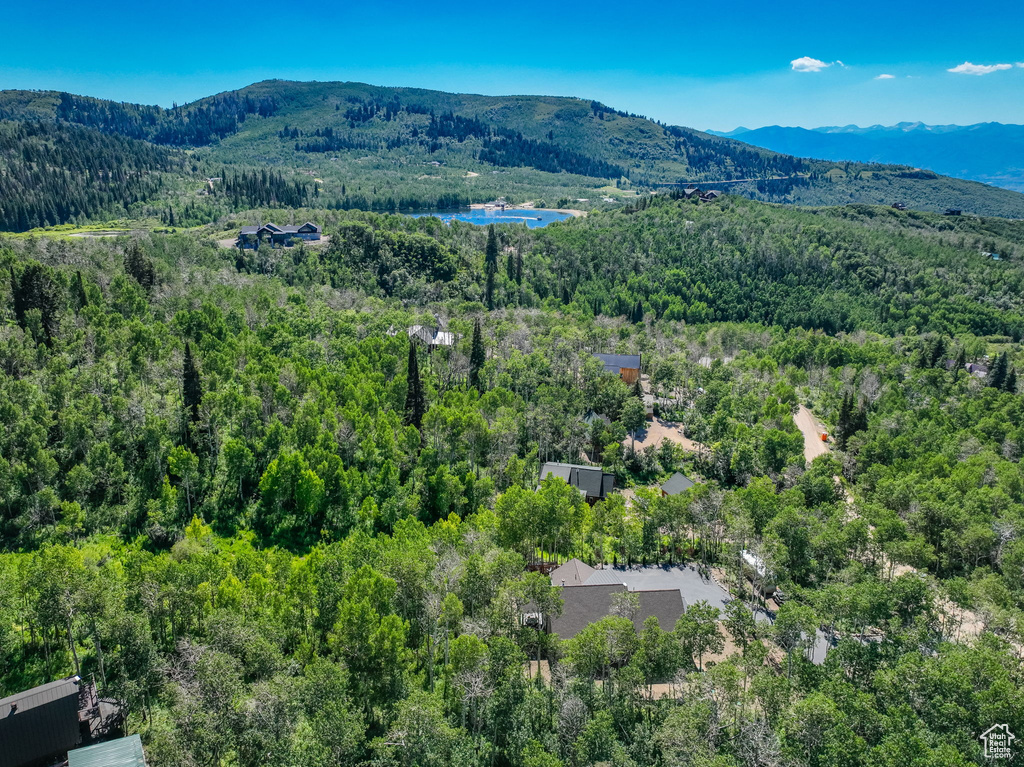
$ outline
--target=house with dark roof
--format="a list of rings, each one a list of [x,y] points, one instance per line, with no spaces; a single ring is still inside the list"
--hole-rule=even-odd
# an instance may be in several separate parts
[[[52,682],[0,699],[0,767],[27,767],[46,763],[64,754],[81,743],[84,735],[88,736],[88,721],[80,723],[80,700],[83,684],[79,677],[75,676]]]
[[[700,202],[711,202],[723,196],[723,192],[719,190],[710,190],[700,195]]]
[[[566,483],[580,491],[584,496],[588,503],[594,503],[600,500],[604,500],[614,488],[614,474],[603,471],[602,467],[578,465],[554,462],[547,462],[541,467],[540,478],[541,482],[550,475],[563,479]]]
[[[321,239],[322,231],[321,227],[311,222],[307,222],[301,225],[288,225],[280,226],[270,223],[257,226],[245,226],[241,228],[236,244],[240,248],[257,248],[262,242],[267,242],[273,246],[290,246],[296,240],[316,241]]]
[[[564,587],[562,591],[563,607],[561,615],[551,618],[549,627],[551,632],[564,640],[572,638],[589,625],[613,614],[614,606],[614,595],[627,592],[627,586],[621,584],[594,584]],[[639,605],[632,622],[638,631],[642,630],[644,621],[651,616],[657,617],[661,629],[671,631],[687,607],[678,589],[670,590],[644,591],[632,592],[637,595]]]
[[[683,198],[687,200],[691,200],[697,198],[699,199],[702,194],[701,188],[691,185],[682,190],[682,194]]]
[[[675,496],[693,487],[695,483],[680,472],[676,472],[661,486],[662,496]]]
[[[640,377],[641,355],[608,354],[594,353],[594,357],[603,363],[604,372],[616,374],[627,384],[634,384]]]
[[[655,616],[663,630],[671,631],[679,618],[686,610],[686,602],[678,588],[631,589],[623,582],[621,573],[613,569],[596,569],[574,558],[552,571],[550,575],[552,584],[561,588],[563,607],[561,615],[550,618],[548,629],[562,639],[570,639],[592,623],[613,614],[616,594],[628,592],[636,594],[639,608],[633,618],[634,624],[639,632],[648,617]]]

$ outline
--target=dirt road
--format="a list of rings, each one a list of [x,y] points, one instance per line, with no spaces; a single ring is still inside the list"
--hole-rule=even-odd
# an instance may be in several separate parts
[[[830,453],[830,449],[827,443],[821,440],[822,429],[810,410],[801,404],[794,420],[804,437],[804,450],[805,460],[809,463],[819,456]]]
[[[660,445],[663,439],[667,439],[680,445],[686,450],[692,452],[698,452],[702,450],[703,446],[683,436],[681,424],[662,420],[656,418],[646,424],[645,428],[640,430],[636,434],[636,450],[641,450],[651,445]],[[622,444],[627,446],[631,444],[631,439],[628,434]]]

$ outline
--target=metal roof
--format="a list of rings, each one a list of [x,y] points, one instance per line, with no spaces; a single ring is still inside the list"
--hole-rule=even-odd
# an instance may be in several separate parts
[[[662,491],[668,495],[676,495],[693,487],[695,483],[680,472],[675,472],[661,487]]]
[[[641,366],[641,355],[608,354],[596,353],[593,355],[604,364],[606,372],[619,372],[621,368],[632,369],[639,369]]]
[[[547,462],[542,467],[540,474],[541,481],[550,474],[562,479],[588,497],[593,498],[603,498],[614,489],[614,475],[603,471],[602,467],[594,466],[588,466],[551,462]]]
[[[147,767],[140,737],[138,734],[74,750],[68,753],[68,767]]]
[[[13,716],[24,713],[29,710],[69,696],[78,696],[80,680],[78,677],[73,676],[68,678],[58,680],[0,699],[0,720],[12,715],[11,711],[12,706],[16,707]]]

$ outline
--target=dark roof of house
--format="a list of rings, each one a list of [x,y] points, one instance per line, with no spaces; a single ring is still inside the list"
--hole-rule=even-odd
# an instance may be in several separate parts
[[[79,719],[79,700],[81,680],[71,677],[36,687],[0,700],[0,767],[22,767],[47,761],[60,756],[81,742]]]
[[[29,710],[72,695],[77,696],[79,692],[80,679],[76,677],[71,677],[58,680],[0,699],[0,720],[12,715],[12,707],[16,706],[14,717]]]
[[[568,561],[551,572],[550,577],[553,585],[570,586],[575,586],[582,585],[587,582],[589,578],[597,572],[594,568],[587,565],[577,558],[573,558]]]
[[[662,491],[668,495],[676,495],[694,486],[695,483],[680,472],[675,472],[661,487]]]
[[[639,369],[641,366],[641,355],[603,354],[595,352],[594,356],[604,364],[605,371],[618,373],[620,369],[624,368],[629,369]]]
[[[74,750],[68,752],[68,767],[147,767],[140,737],[138,734]]]
[[[614,594],[625,592],[627,587],[620,584],[590,584],[571,587],[567,586],[562,589],[563,609],[562,614],[551,621],[551,630],[562,639],[570,639],[589,625],[611,614],[613,605],[612,598]],[[674,629],[676,621],[687,609],[679,589],[652,591],[638,591],[639,608],[633,622],[638,630],[642,628],[644,620],[653,615],[657,618],[662,629],[668,631]]]
[[[264,230],[274,234],[321,233],[321,227],[311,222],[307,222],[301,225],[289,225],[279,226],[272,223],[268,223],[261,226],[243,226],[240,230],[240,234],[257,234]]]
[[[540,480],[544,479],[550,474],[562,479],[572,486],[577,488],[588,497],[603,498],[614,488],[614,475],[603,471],[602,467],[569,464],[553,462],[547,462],[541,467]]]

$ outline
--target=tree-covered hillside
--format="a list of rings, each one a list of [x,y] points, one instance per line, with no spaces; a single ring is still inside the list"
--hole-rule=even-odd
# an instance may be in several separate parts
[[[486,249],[486,229],[456,222],[447,227],[437,219],[348,212],[299,212],[297,219],[312,215],[334,233],[329,247],[282,253],[278,251],[246,252],[237,259],[240,270],[276,274],[292,284],[321,283],[414,302],[428,299],[479,302],[495,307],[570,307],[588,315],[625,316],[638,323],[650,319],[696,324],[715,321],[759,322],[789,328],[823,329],[830,333],[866,330],[891,334],[933,331],[947,334],[1004,335],[1019,339],[1024,333],[1023,271],[1024,223],[998,219],[959,218],[867,206],[807,210],[730,198],[709,205],[658,196],[624,210],[596,213],[539,229],[502,228],[496,267],[492,273],[478,255]],[[268,209],[244,218],[254,221],[272,215]],[[233,217],[220,224],[230,231],[241,222]],[[433,248],[419,247],[426,237]]]
[[[119,103],[54,92],[0,91],[0,118],[67,122],[101,131],[170,146],[196,148],[198,157],[214,165],[225,163],[295,172],[317,179],[319,206],[387,210],[457,205],[505,196],[511,201],[542,200],[550,206],[562,199],[573,206],[602,207],[602,198],[620,199],[623,191],[660,189],[663,185],[689,182],[722,187],[749,198],[804,205],[902,202],[916,209],[939,211],[952,207],[976,214],[1024,218],[1024,195],[905,167],[804,160],[682,127],[665,125],[584,99],[536,96],[491,97],[406,88],[387,88],[355,83],[303,83],[270,80],[170,109]]]
[[[0,121],[0,230],[19,231],[73,222],[122,217],[138,217],[143,206],[160,198],[177,185],[178,178],[191,170],[185,155],[145,142],[101,133],[72,125],[41,122],[20,122]]]
[[[980,734],[996,722],[1024,732],[1024,480],[1024,401],[1018,391],[1019,337],[981,336],[1018,323],[1020,223],[862,210],[800,211],[740,201],[718,207],[663,201],[632,212],[602,213],[535,231],[509,226],[492,230],[364,213],[323,213],[330,246],[238,254],[198,234],[141,234],[104,241],[12,237],[0,247],[0,591],[0,696],[76,671],[129,705],[128,729],[141,733],[151,766],[570,767],[676,765],[707,767],[964,767],[982,762]],[[679,564],[711,573],[734,594],[724,611],[697,601],[674,625],[633,624],[630,599],[566,642],[539,629],[529,615],[560,610],[560,592],[535,564],[571,557],[599,563]],[[596,351],[639,352],[659,414],[683,429],[692,442],[631,446],[644,414],[635,388],[602,371]],[[621,492],[591,507],[563,480],[538,478],[543,460],[581,461],[585,453],[615,476]],[[789,597],[767,619],[740,566],[740,550],[756,550]],[[809,405],[834,435],[833,452],[808,464],[794,415]],[[456,335],[455,347],[427,352],[402,332],[409,325],[441,322]],[[679,496],[662,497],[657,486],[678,469],[698,482]],[[821,666],[804,657],[819,630],[834,643]],[[962,368],[989,355],[991,374],[982,380]],[[983,306],[982,284],[1007,304],[995,313]],[[984,260],[977,250],[995,243],[1008,261]]]

